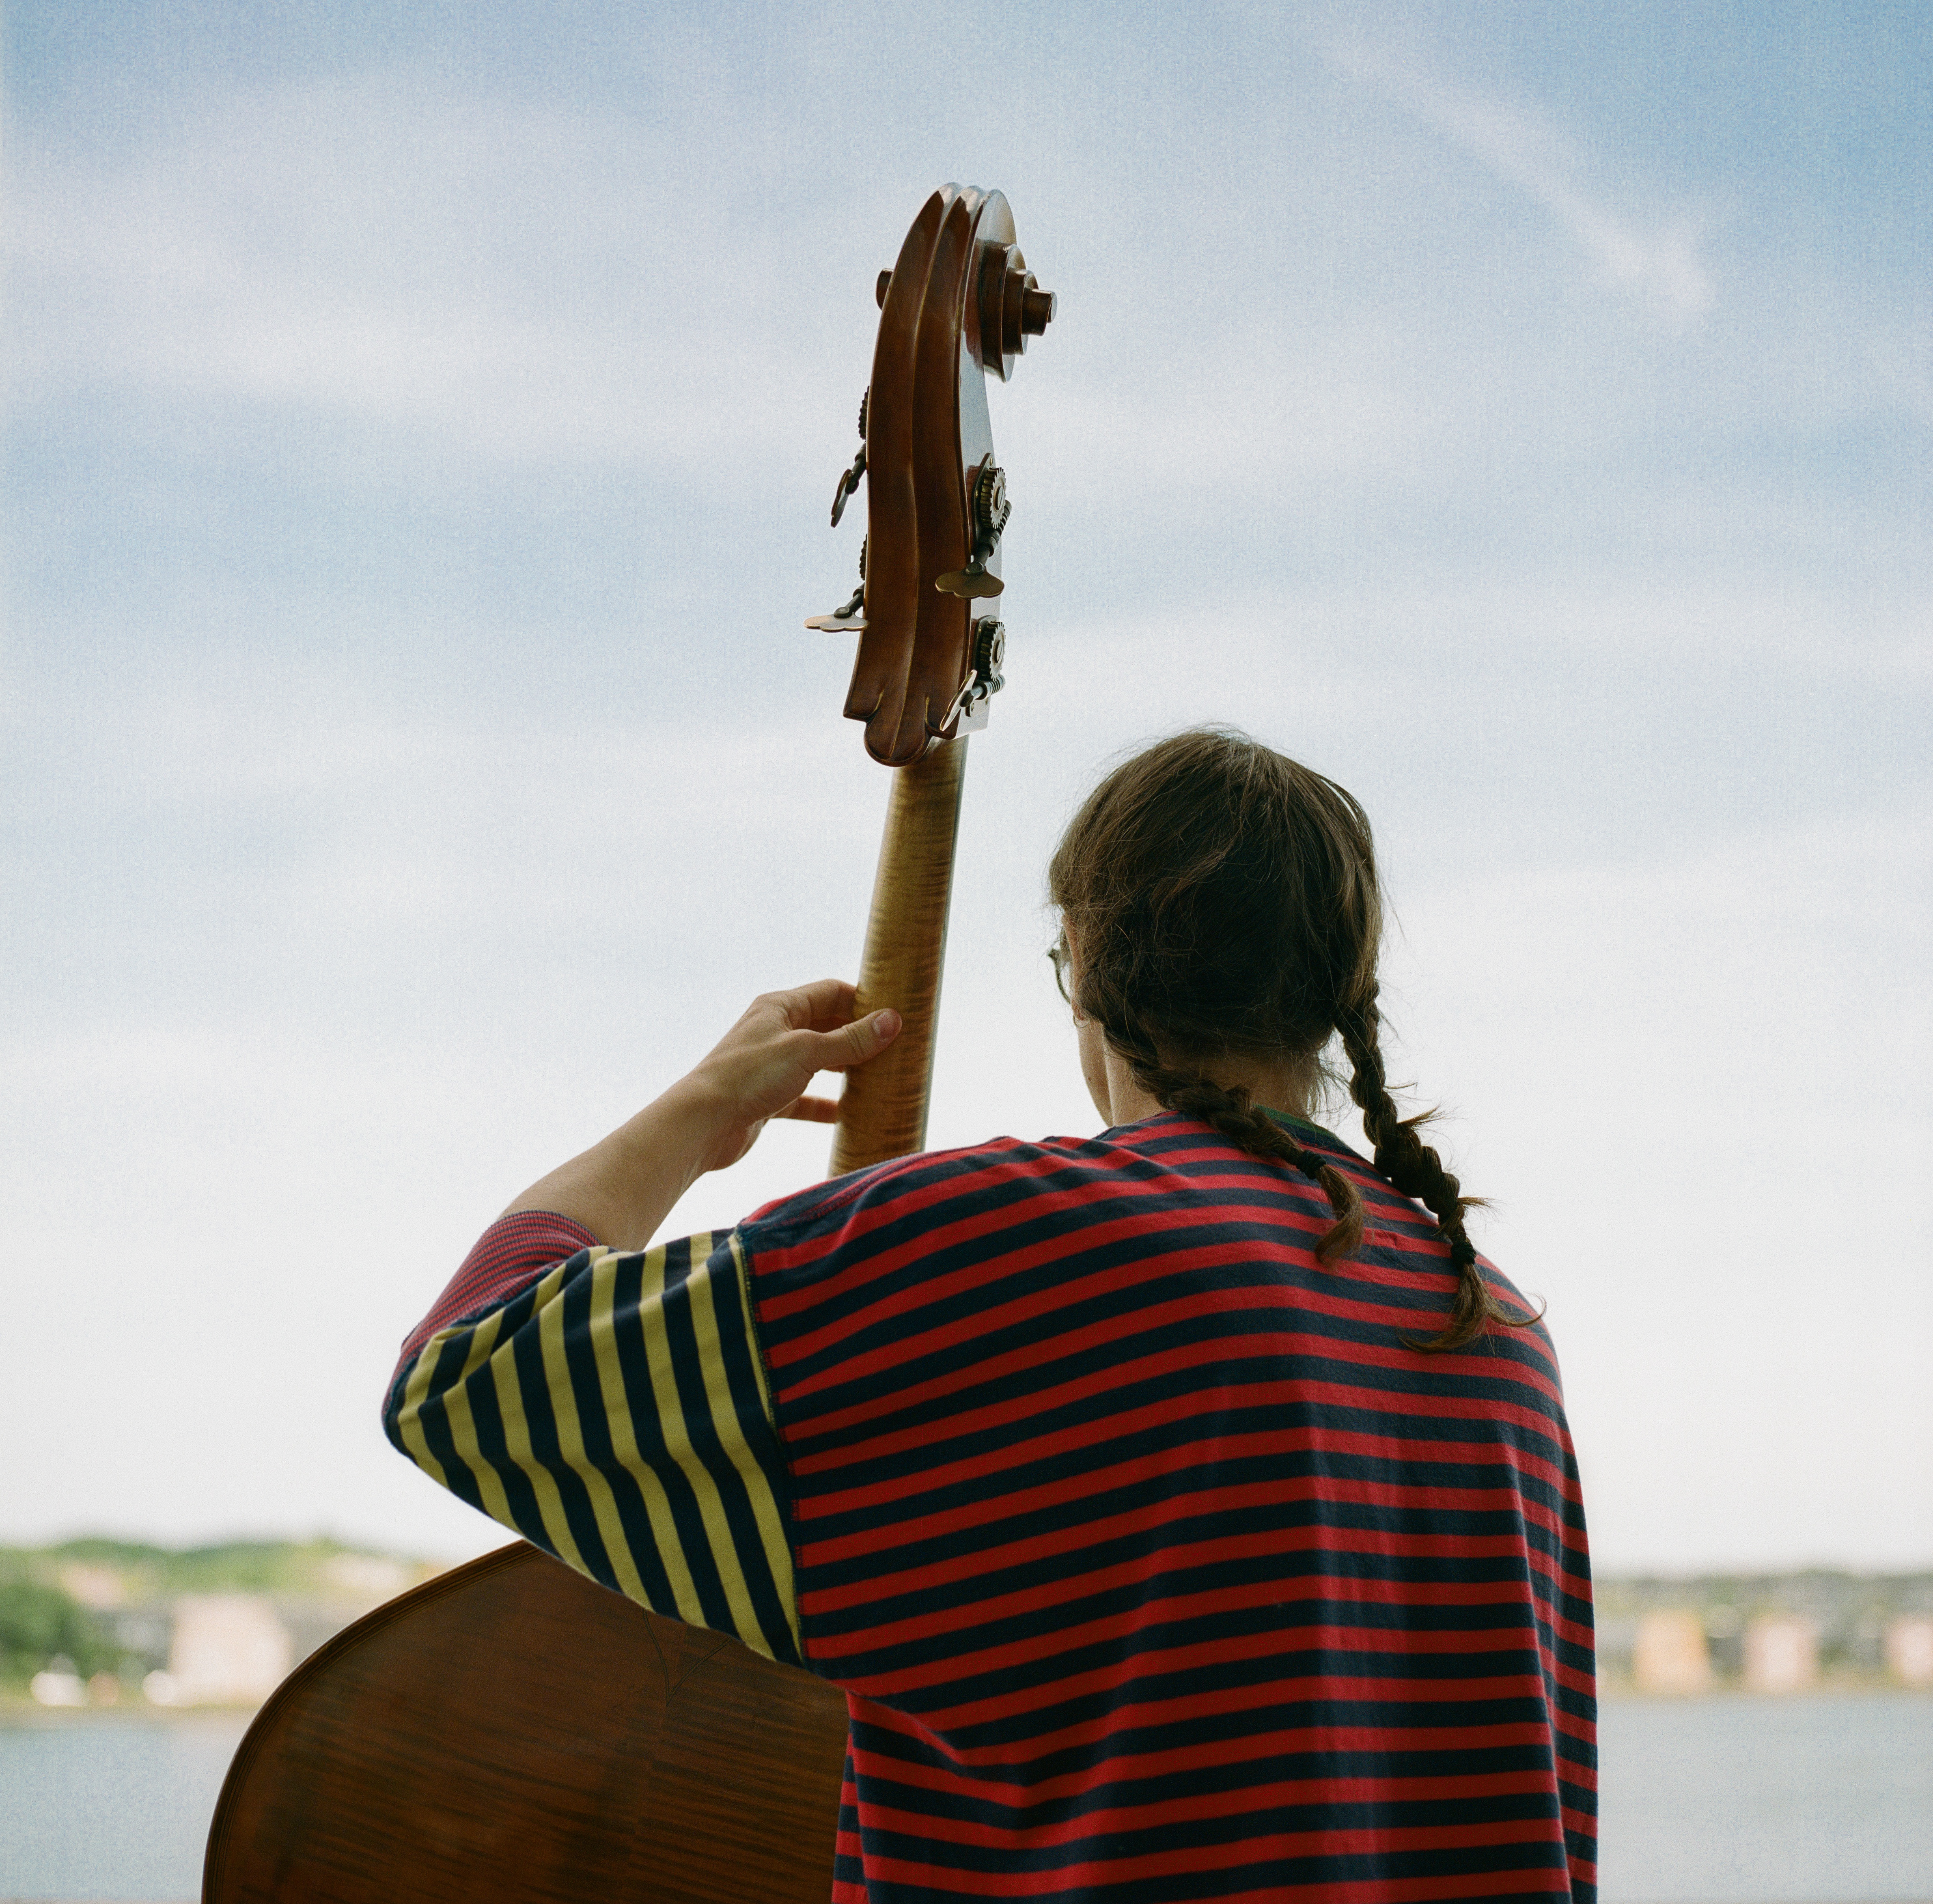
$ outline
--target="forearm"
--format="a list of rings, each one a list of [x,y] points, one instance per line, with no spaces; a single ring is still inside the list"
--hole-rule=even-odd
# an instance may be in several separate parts
[[[731,1122],[716,1092],[695,1077],[687,1077],[603,1140],[539,1179],[510,1203],[501,1215],[534,1209],[554,1212],[580,1224],[608,1247],[626,1251],[645,1248],[680,1197],[712,1164],[722,1131]]]
[[[762,995],[699,1066],[616,1131],[534,1184],[502,1214],[545,1209],[577,1222],[610,1248],[644,1249],[680,1196],[701,1173],[727,1167],[744,1155],[766,1121],[776,1116],[831,1121],[837,1110],[832,1101],[804,1095],[815,1073],[861,1065],[891,1042],[900,1029],[897,1012],[884,1008],[855,1020],[853,987],[840,981],[822,981],[797,990]]]

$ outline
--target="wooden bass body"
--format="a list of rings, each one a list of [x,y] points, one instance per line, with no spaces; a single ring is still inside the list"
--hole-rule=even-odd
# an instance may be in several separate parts
[[[520,1542],[452,1571],[377,1609],[305,1660],[263,1707],[237,1751],[218,1801],[205,1860],[203,1904],[815,1904],[828,1898],[848,1717],[843,1693],[810,1674],[754,1655],[734,1639],[654,1615]]]

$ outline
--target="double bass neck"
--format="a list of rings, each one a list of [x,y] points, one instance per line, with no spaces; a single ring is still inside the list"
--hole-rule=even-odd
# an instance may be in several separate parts
[[[833,1146],[831,1170],[836,1175],[919,1150],[924,1143],[967,742],[965,736],[937,742],[919,759],[894,771],[857,986],[859,1014],[890,1006],[900,1014],[903,1030],[891,1047],[846,1077]]]

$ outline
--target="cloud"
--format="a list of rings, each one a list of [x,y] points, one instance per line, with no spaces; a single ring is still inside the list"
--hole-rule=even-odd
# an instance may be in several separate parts
[[[539,105],[413,96],[392,82],[313,84],[231,96],[111,161],[31,149],[16,158],[7,251],[18,332],[8,377],[15,403],[41,404],[76,392],[141,393],[167,404],[230,401],[362,423],[398,440],[425,437],[489,459],[669,467],[692,480],[780,458],[805,431],[793,427],[837,355],[840,317],[849,317],[856,376],[870,340],[870,273],[854,267],[849,299],[804,301],[784,326],[771,322],[771,307],[813,271],[807,233],[733,220],[683,176],[673,138],[607,113],[566,116]],[[675,244],[667,239],[663,206],[675,191],[681,211]]]
[[[713,494],[798,470],[819,492],[849,447],[850,418],[872,346],[872,268],[906,206],[794,220],[731,203],[730,185],[690,177],[679,123],[653,125],[591,109],[566,118],[538,104],[419,97],[371,80],[239,94],[111,161],[30,150],[17,161],[8,249],[19,338],[6,375],[18,404],[101,394],[314,418],[374,433],[402,459],[440,451],[499,467],[536,463],[649,471]],[[1126,487],[1157,493],[1165,511],[1210,512],[1233,484],[1277,492],[1407,469],[1441,428],[1423,410],[1401,338],[1380,320],[1294,325],[1279,311],[1220,317],[1153,378],[1120,375],[1152,320],[1138,302],[1124,322],[1090,284],[1089,314],[1042,347],[1011,417],[997,393],[997,428],[1024,428],[1038,484],[1078,496],[1105,470],[1112,504]]]
[[[161,407],[314,419],[374,437],[351,452],[367,464],[436,457],[485,469],[547,464],[657,473],[709,495],[795,474],[818,493],[849,443],[849,416],[870,351],[872,270],[907,206],[867,182],[834,187],[809,220],[744,206],[744,172],[710,175],[689,149],[708,136],[695,111],[654,123],[592,107],[567,114],[536,101],[452,97],[374,79],[238,92],[107,158],[29,146],[17,156],[8,248],[17,339],[6,374],[17,404],[131,394]],[[1212,208],[1173,204],[1177,233],[1219,218],[1263,229],[1263,241],[1212,244],[1177,278],[1154,270],[1125,298],[1120,236],[1103,217],[1034,254],[1069,299],[1063,323],[1027,365],[1020,396],[995,395],[997,439],[1026,445],[1035,482],[1105,512],[1126,499],[1200,522],[1227,509],[1231,494],[1271,498],[1414,479],[1420,469],[1452,469],[1487,418],[1472,340],[1459,344],[1460,376],[1445,378],[1382,284],[1357,289],[1279,243],[1260,187],[1238,182]],[[1078,168],[1061,182],[1066,199],[1079,199]]]
[[[1323,42],[1323,53],[1339,70],[1397,103],[1550,212],[1593,261],[1603,278],[1626,290],[1664,323],[1681,326],[1703,316],[1714,304],[1715,286],[1701,254],[1701,229],[1697,218],[1676,212],[1644,227],[1629,221],[1598,200],[1578,180],[1583,164],[1557,134],[1530,111],[1452,83],[1391,49],[1357,36],[1337,35]]]

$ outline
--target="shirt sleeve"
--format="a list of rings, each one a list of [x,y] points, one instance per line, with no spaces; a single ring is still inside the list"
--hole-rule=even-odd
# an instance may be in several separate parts
[[[436,1305],[407,1341],[384,1408],[385,1430],[398,1449],[452,1492],[592,1578],[659,1613],[732,1635],[766,1657],[801,1664],[783,1466],[747,1295],[743,1247],[737,1232],[707,1233],[639,1251],[612,1251],[567,1218],[523,1212],[488,1230]]]

